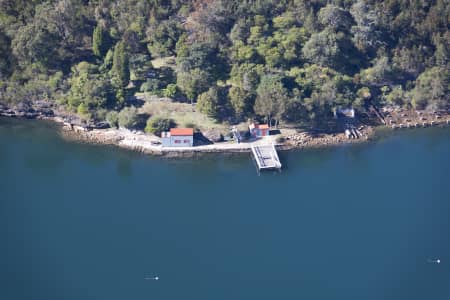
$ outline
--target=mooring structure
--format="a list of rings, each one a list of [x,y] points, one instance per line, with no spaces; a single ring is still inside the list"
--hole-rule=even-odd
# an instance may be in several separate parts
[[[252,145],[251,147],[253,155],[257,164],[258,169],[260,170],[281,169],[282,165],[280,161],[274,144],[260,145]]]

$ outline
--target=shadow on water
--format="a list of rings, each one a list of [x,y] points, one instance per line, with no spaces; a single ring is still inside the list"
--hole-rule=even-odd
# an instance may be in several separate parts
[[[429,127],[427,128],[413,128],[397,130],[394,131],[388,128],[381,128],[377,129],[375,134],[374,141],[378,143],[383,144],[389,142],[394,142],[398,141],[397,146],[397,150],[402,151],[410,151],[416,147],[419,144],[429,150],[435,150],[440,147],[440,143],[436,143],[440,136],[449,132],[449,127]],[[400,141],[406,137],[415,140],[421,143],[413,143],[410,145],[406,146]]]
[[[279,152],[279,156],[283,167],[283,171],[294,170],[298,168],[307,169],[315,169],[320,167],[327,163],[329,160],[333,158],[334,152],[337,150],[334,148],[317,148],[319,149],[296,150]]]
[[[171,171],[180,174],[186,174],[188,173],[195,174],[202,177],[210,176],[218,173],[226,175],[228,174],[232,174],[238,170],[245,168],[251,165],[251,158],[249,153],[235,153],[231,154],[215,153],[203,153],[190,158],[184,158],[180,159],[176,158],[161,159],[171,168]]]
[[[441,143],[436,143],[436,141],[440,135],[441,136],[444,132],[448,132],[448,128],[442,128],[436,127],[434,128],[428,128],[428,134],[426,138],[426,142],[424,143],[426,148],[430,150],[434,150],[439,147],[440,147]]]
[[[42,174],[51,174],[58,169],[63,169],[65,163],[79,161],[92,166],[100,166],[112,161],[116,161],[116,170],[121,177],[126,178],[132,176],[132,161],[142,156],[141,154],[116,148],[118,147],[103,145],[94,145],[76,141],[67,142],[60,134],[60,128],[55,123],[44,121],[15,119],[9,118],[0,118],[0,131],[5,131],[15,139],[16,148],[22,148],[22,161],[24,166],[30,170]],[[10,147],[0,147],[0,155],[6,158],[6,151],[15,151],[15,149]]]
[[[283,165],[283,171],[286,173],[293,169],[302,169],[313,170],[321,168],[332,160],[340,157],[345,163],[349,163],[360,168],[368,167],[371,163],[371,154],[374,150],[374,144],[383,145],[388,143],[393,145],[389,147],[395,147],[397,151],[393,154],[399,154],[408,151],[413,151],[415,147],[420,147],[415,144],[411,145],[407,145],[402,141],[405,137],[413,139],[419,139],[421,143],[416,143],[424,146],[428,150],[436,150],[440,144],[436,142],[436,137],[442,136],[443,133],[448,132],[448,128],[431,127],[425,129],[421,128],[395,131],[387,128],[381,128],[377,130],[375,136],[368,142],[357,144],[351,144],[301,150],[281,151],[279,153],[280,159]],[[388,148],[384,151],[391,151]],[[415,151],[420,151],[416,148]]]
[[[133,173],[133,167],[132,169],[131,159],[121,158],[120,157],[117,161],[117,172],[121,178],[128,178],[132,177]]]
[[[63,166],[65,159],[65,155],[52,155],[52,153],[47,151],[43,152],[39,151],[40,152],[32,152],[24,153],[23,162],[26,167],[32,171],[42,173],[46,173],[50,174],[54,172],[52,171]]]
[[[65,155],[57,150],[65,144],[57,135],[57,127],[54,123],[43,121],[28,120],[5,118],[0,118],[0,130],[8,134],[14,141],[12,147],[2,147],[14,152],[20,148],[22,151],[22,162],[28,169],[45,174],[62,166],[65,160]]]

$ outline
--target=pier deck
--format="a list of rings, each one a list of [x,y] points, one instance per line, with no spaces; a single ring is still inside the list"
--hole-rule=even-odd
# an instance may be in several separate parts
[[[269,144],[267,145],[257,145],[259,146],[252,145],[252,152],[257,163],[259,170],[270,169],[280,169],[282,165],[280,161],[276,150],[274,144]]]

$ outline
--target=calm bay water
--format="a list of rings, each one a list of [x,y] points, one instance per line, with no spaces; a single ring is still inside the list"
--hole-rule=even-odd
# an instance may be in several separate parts
[[[435,129],[399,132],[367,145],[341,147],[333,149],[282,153],[281,158],[286,168],[280,173],[265,173],[258,177],[249,155],[231,156],[216,155],[194,160],[173,160],[150,157],[110,147],[68,143],[60,138],[52,125],[44,122],[0,119],[0,299],[14,300],[31,299],[134,299],[409,299],[450,300],[450,129]],[[431,258],[441,258],[442,264],[429,263]],[[160,276],[158,281],[143,278]]]

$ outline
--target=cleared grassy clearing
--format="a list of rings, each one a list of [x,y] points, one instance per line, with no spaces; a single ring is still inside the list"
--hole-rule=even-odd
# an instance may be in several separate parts
[[[225,134],[229,134],[230,125],[221,123],[217,123],[212,119],[197,111],[195,107],[188,103],[173,102],[169,100],[156,100],[154,101],[147,101],[140,109],[140,113],[146,113],[153,117],[160,117],[173,119],[179,127],[189,127],[193,126],[201,131],[212,130],[217,130]],[[246,121],[237,125],[239,130],[244,130],[248,129]]]
[[[151,62],[154,68],[159,69],[162,67],[167,67],[174,68],[176,64],[175,63],[175,56],[168,56],[170,57],[166,57],[156,58],[151,61]]]
[[[218,123],[199,112],[195,111],[195,107],[190,104],[186,103],[180,103],[163,100],[161,101],[152,101],[146,102],[140,110],[141,113],[146,113],[154,117],[172,118],[177,124],[180,127],[192,126],[193,125],[197,128],[201,130],[216,129],[225,130],[228,128],[222,124],[218,124]]]

